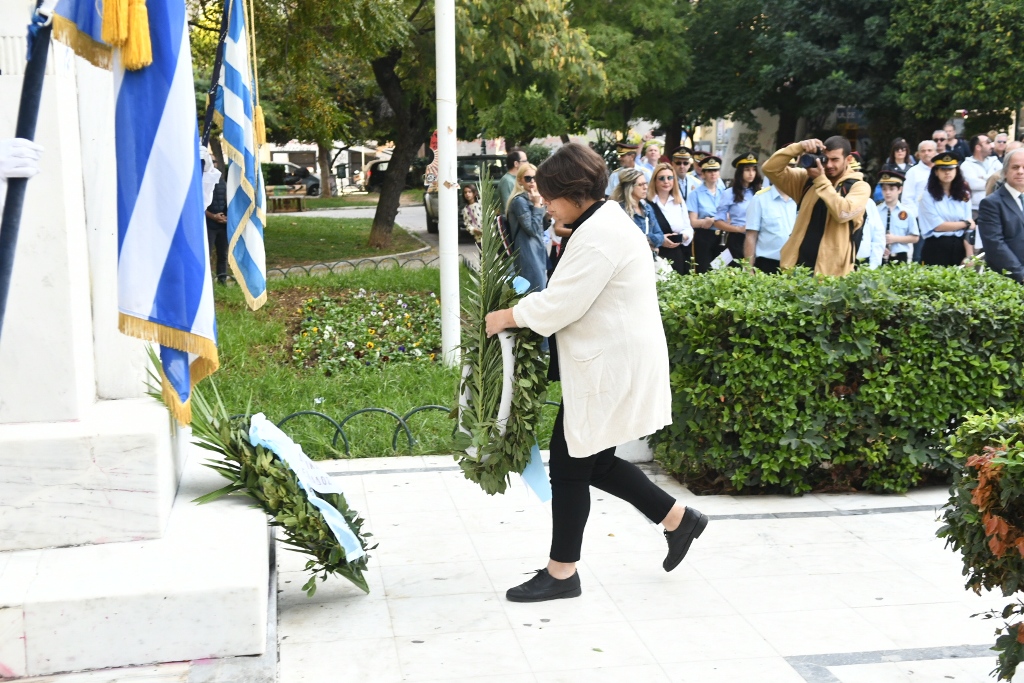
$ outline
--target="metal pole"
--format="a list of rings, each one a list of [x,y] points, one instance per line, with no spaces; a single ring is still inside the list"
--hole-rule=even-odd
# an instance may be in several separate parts
[[[33,42],[23,81],[15,137],[34,141],[48,53],[50,47],[51,23],[47,23],[39,27]],[[0,336],[2,331],[13,269],[16,246],[28,180],[24,178],[9,178],[5,202],[0,220]]]
[[[460,318],[458,240],[458,183],[456,171],[456,141],[457,119],[456,95],[455,18],[455,0],[435,0],[435,26],[436,44],[438,160],[439,259],[441,283],[441,315],[442,353],[447,366],[459,365]]]

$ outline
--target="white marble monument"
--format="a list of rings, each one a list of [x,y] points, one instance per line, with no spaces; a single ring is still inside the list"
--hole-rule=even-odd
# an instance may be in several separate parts
[[[117,328],[116,276],[117,242],[113,74],[97,68],[55,43],[50,56],[36,139],[45,147],[40,174],[29,182],[0,353],[0,679],[43,675],[57,672],[260,653],[265,649],[268,578],[268,538],[265,516],[237,500],[198,506],[189,501],[223,485],[217,475],[200,466],[205,453],[188,444],[187,432],[178,432],[161,405],[145,396],[146,344],[122,335]],[[0,4],[0,138],[13,136],[26,51],[25,36],[32,1],[6,0]]]

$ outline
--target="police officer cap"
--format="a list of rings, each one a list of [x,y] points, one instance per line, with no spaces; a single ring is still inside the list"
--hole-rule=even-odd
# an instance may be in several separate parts
[[[640,146],[635,144],[621,143],[617,143],[617,152],[619,156],[622,156],[630,154],[636,154]]]
[[[881,173],[878,183],[884,185],[902,185],[905,180],[905,175],[901,172],[897,170],[886,170]]]
[[[738,168],[742,165],[756,165],[758,162],[757,156],[751,152],[738,157],[733,160],[732,165],[734,168]]]
[[[699,164],[710,155],[708,153],[700,150],[692,150],[692,158]]]
[[[703,171],[721,170],[721,159],[716,156],[710,155],[705,157],[697,163],[699,163]]]
[[[958,154],[946,151],[938,155],[933,158],[933,166],[940,167],[958,167],[961,161]]]
[[[690,149],[686,147],[679,147],[672,155],[672,160],[679,160],[688,161],[692,159],[692,155]]]

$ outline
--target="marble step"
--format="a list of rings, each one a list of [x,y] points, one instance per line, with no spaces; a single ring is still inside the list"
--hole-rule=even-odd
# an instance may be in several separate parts
[[[211,454],[189,445],[185,468],[164,535],[157,539],[49,549],[0,552],[0,678],[39,676],[62,672],[261,654],[266,648],[270,551],[266,516],[240,496],[200,506],[190,501],[225,484],[222,477],[201,465]]]

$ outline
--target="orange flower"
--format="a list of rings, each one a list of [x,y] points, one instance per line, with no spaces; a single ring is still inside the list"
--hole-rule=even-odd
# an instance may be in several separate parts
[[[1024,623],[1019,623],[1015,625],[1016,629],[1016,639],[1018,643],[1024,644],[1024,628],[1021,627],[1024,626]]]

